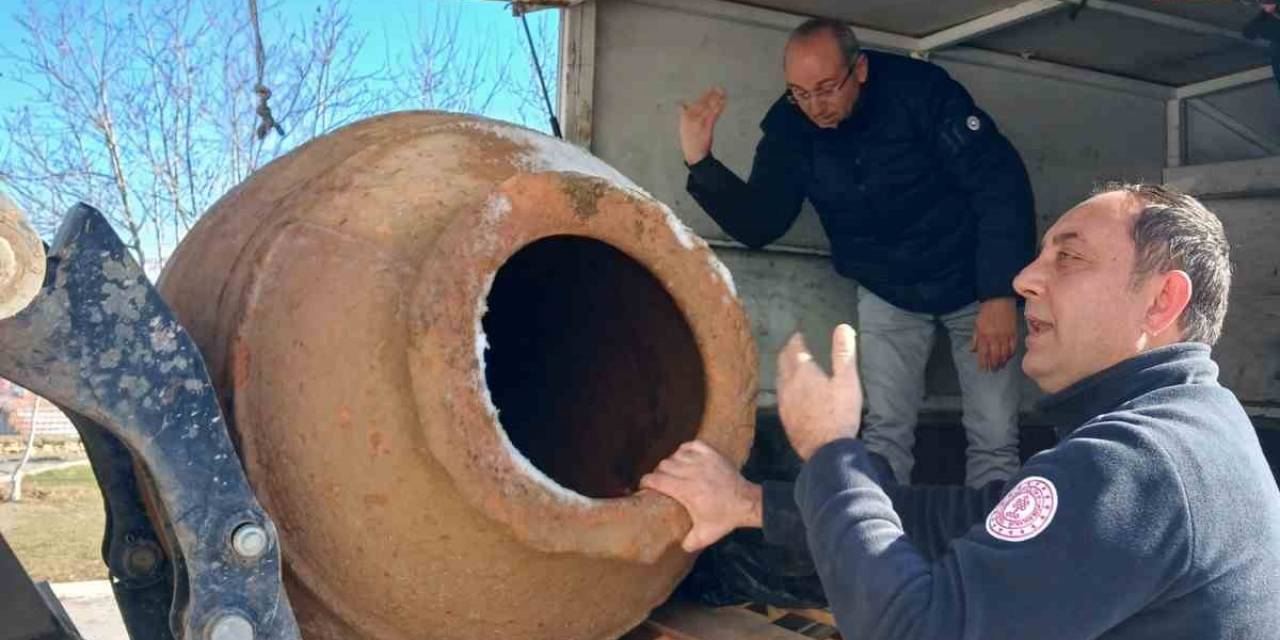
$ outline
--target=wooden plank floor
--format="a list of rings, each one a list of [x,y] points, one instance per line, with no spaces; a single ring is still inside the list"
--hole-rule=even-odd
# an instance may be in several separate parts
[[[656,609],[645,623],[622,638],[622,640],[840,640],[830,613],[824,610],[787,610],[768,607],[734,607],[712,608],[688,603],[670,602]]]

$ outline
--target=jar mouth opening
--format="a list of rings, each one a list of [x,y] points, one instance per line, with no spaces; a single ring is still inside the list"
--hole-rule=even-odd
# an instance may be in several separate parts
[[[563,488],[589,498],[619,498],[638,492],[640,478],[685,442],[696,437],[706,405],[705,368],[692,331],[672,297],[645,267],[609,244],[582,236],[558,235],[539,239],[518,250],[497,271],[487,297],[487,311],[482,318],[484,378],[501,428],[514,448],[542,473]]]
[[[690,525],[685,509],[668,496],[636,488],[641,477],[684,442],[696,438],[719,450],[735,465],[744,461],[753,435],[756,359],[748,325],[726,272],[709,249],[661,206],[646,196],[592,176],[566,172],[516,173],[480,203],[476,217],[454,219],[422,263],[410,310],[410,372],[427,451],[450,475],[461,495],[484,516],[505,524],[514,537],[536,550],[654,563],[678,545]]]

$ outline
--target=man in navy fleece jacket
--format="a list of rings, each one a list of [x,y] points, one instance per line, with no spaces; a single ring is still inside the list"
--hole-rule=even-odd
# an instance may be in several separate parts
[[[1229,250],[1219,221],[1192,198],[1155,187],[1130,186],[1103,192],[1068,212],[1047,232],[1040,256],[1017,276],[1013,285],[1027,301],[1028,340],[1023,370],[1050,394],[1042,406],[1056,421],[1061,443],[1029,460],[989,513],[974,510],[984,494],[957,486],[948,497],[894,486],[891,473],[856,440],[862,410],[852,328],[841,324],[834,335],[832,377],[818,367],[797,335],[779,355],[779,409],[789,440],[806,463],[794,488],[809,547],[832,609],[846,638],[880,638],[1280,638],[1280,495],[1247,417],[1233,394],[1219,385],[1209,349],[1220,333],[1230,283]],[[684,546],[699,549],[720,536],[737,500],[710,500],[705,489],[680,480],[691,465],[706,465],[705,445],[687,445],[642,483],[671,495],[688,507],[695,523]]]

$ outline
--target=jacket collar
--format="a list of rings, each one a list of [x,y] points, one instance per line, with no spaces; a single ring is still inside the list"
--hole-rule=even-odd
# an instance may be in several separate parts
[[[1195,342],[1182,342],[1145,352],[1085,378],[1057,393],[1047,396],[1038,402],[1037,408],[1053,421],[1058,438],[1063,439],[1083,424],[1102,414],[1109,412],[1142,395],[1161,388],[1184,384],[1217,384],[1218,367],[1210,358],[1210,348],[1206,344]]]
[[[864,52],[868,60],[868,79],[861,87],[859,95],[849,116],[836,127],[836,131],[865,131],[876,117],[876,113],[880,104],[880,86],[884,83],[878,80],[881,69],[877,68],[876,61],[879,55],[872,52]]]

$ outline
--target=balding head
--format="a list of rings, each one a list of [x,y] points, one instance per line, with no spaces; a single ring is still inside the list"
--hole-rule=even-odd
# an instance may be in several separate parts
[[[839,54],[842,64],[847,68],[855,62],[861,52],[860,44],[853,30],[846,24],[836,20],[821,18],[814,18],[806,21],[792,31],[788,39],[785,54],[790,51],[792,44],[801,41],[811,42],[817,39],[829,39],[834,47],[834,51]]]
[[[848,26],[837,21],[822,19],[812,19],[797,27],[790,36],[784,55],[784,74],[790,99],[815,125],[824,128],[835,128],[852,113],[868,73],[866,57],[862,55],[856,37]]]

